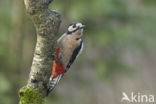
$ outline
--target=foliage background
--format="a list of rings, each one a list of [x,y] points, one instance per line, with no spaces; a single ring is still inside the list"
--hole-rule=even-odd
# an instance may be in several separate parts
[[[156,38],[156,1],[154,0],[61,0],[54,0],[50,7],[52,9],[58,9],[62,16],[62,21],[59,33],[60,35],[66,31],[69,24],[74,21],[79,21],[86,25],[83,38],[84,44],[84,50],[78,59],[57,86],[54,91],[46,100],[46,104],[121,104],[122,92],[126,92],[129,96],[132,91],[136,93],[140,92],[142,94],[154,94],[156,97],[156,83],[155,85],[156,77]],[[0,3],[0,71],[0,104],[17,104],[19,99],[17,95],[18,89],[26,84],[27,82],[31,64],[36,40],[35,29],[28,15],[26,14],[24,5],[22,0],[1,0]]]

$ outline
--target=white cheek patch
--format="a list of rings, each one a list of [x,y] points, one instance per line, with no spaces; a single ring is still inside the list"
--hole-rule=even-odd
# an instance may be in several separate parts
[[[81,23],[77,23],[75,28],[73,28],[73,25],[69,26],[68,31],[71,32],[77,30],[75,29],[79,29],[77,28],[82,26],[82,24]]]
[[[83,25],[81,23],[77,23],[76,25],[77,27],[81,27]]]
[[[73,31],[74,30],[71,25],[68,29],[68,31]]]

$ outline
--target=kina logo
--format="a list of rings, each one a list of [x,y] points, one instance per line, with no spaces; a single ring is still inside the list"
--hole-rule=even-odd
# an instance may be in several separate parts
[[[122,96],[121,102],[125,101],[129,102],[133,102],[146,103],[144,102],[149,103],[154,103],[155,102],[154,99],[154,95],[150,94],[152,95],[147,95],[139,93],[141,92],[136,93],[132,92],[131,93],[129,97],[125,92],[122,92],[123,98]]]

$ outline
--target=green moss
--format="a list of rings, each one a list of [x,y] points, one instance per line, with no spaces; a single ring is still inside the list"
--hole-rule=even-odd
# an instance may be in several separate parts
[[[19,92],[20,100],[19,104],[44,104],[44,100],[42,96],[39,92],[38,89],[35,89],[24,87],[22,89],[21,88]]]

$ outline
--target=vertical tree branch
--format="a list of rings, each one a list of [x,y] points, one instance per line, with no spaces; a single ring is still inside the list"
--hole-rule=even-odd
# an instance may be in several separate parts
[[[48,9],[48,5],[53,1],[51,0],[24,0],[26,8],[27,13],[29,14],[36,28],[37,34],[37,41],[35,50],[32,64],[29,78],[27,86],[23,88],[19,91],[20,99],[20,104],[27,104],[31,103],[32,104],[37,104],[35,103],[43,104],[35,101],[38,100],[35,98],[41,99],[41,95],[42,97],[42,98],[46,95],[47,87],[47,83],[49,80],[50,75],[50,71],[52,64],[52,54],[54,51],[54,44],[57,38],[56,34],[57,34],[61,20],[60,19],[60,15],[56,12],[52,11]]]

